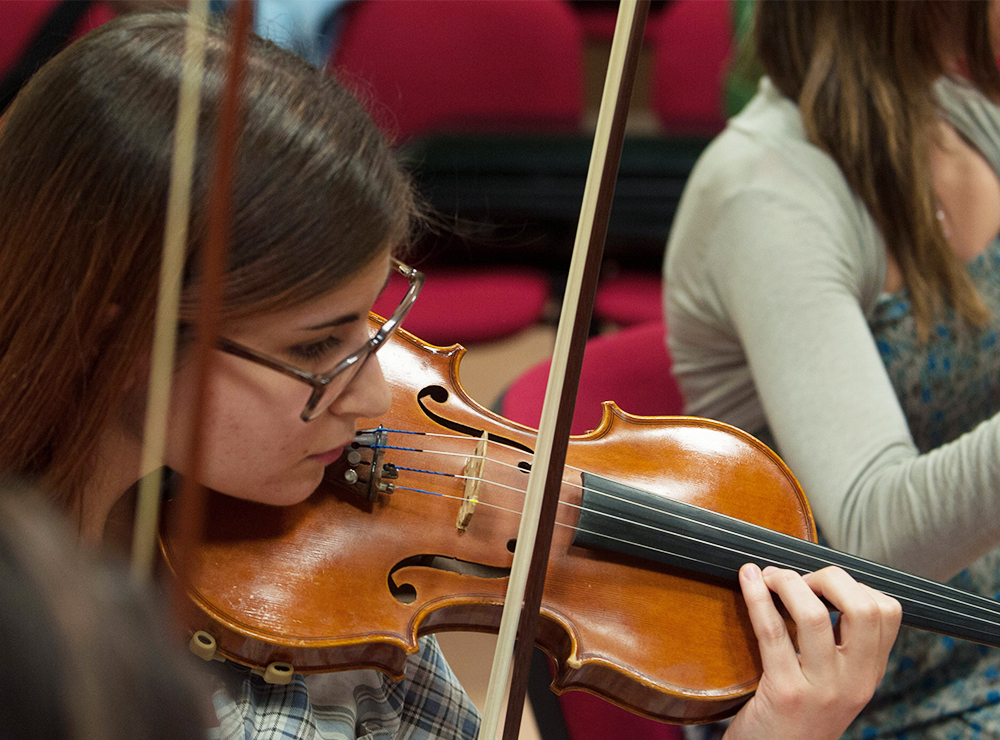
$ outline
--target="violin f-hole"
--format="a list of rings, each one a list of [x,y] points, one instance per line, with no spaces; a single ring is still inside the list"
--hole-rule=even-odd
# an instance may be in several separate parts
[[[441,426],[457,433],[478,439],[483,437],[485,433],[489,442],[501,444],[533,455],[533,450],[527,446],[509,438],[464,424],[447,418],[429,409],[424,400],[428,398],[438,404],[444,404],[449,398],[449,391],[440,385],[426,386],[417,393],[417,402],[420,408],[427,417]]]
[[[491,579],[500,579],[510,577],[510,568],[492,566],[442,555],[424,554],[409,557],[400,561],[391,569],[387,580],[390,592],[397,601],[404,604],[409,604],[415,602],[417,595],[416,589],[412,584],[404,582],[396,583],[395,574],[399,571],[406,568],[426,568],[478,578]]]

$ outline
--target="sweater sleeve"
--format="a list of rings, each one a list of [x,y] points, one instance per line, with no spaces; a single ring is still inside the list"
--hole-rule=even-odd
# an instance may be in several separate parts
[[[783,192],[760,190],[744,191],[726,203],[711,233],[706,258],[710,278],[742,343],[756,388],[779,452],[802,483],[819,525],[832,546],[915,574],[945,580],[1000,543],[1000,422],[995,416],[953,442],[919,456],[864,315],[858,265],[862,258],[847,214],[822,211],[787,188]]]

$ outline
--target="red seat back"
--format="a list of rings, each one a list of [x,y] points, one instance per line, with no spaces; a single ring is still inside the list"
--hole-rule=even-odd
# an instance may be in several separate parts
[[[601,281],[598,286],[594,308],[594,317],[621,326],[626,326],[663,321],[663,294],[662,279],[659,273],[632,271],[626,271]]]
[[[493,341],[514,334],[541,321],[549,293],[549,282],[544,274],[531,268],[499,266],[487,269],[471,269],[440,267],[428,269],[425,285],[404,324],[406,329],[426,342],[447,346],[456,342],[465,345]],[[394,273],[387,288],[372,308],[376,314],[387,316],[393,311],[406,290],[406,280]]]
[[[662,322],[653,322],[632,327],[590,340],[585,350],[583,366],[571,430],[573,434],[581,434],[597,427],[601,418],[603,401],[614,401],[623,410],[636,415],[678,415],[683,413],[683,398],[671,372],[671,361],[665,346],[666,328]],[[534,427],[538,425],[551,361],[544,361],[525,372],[508,389],[500,406],[503,417]]]
[[[664,9],[654,30],[654,57],[651,72],[651,105],[660,122],[667,131],[679,133],[713,134],[721,130],[725,123],[723,92],[726,72],[733,45],[732,12],[730,0],[676,0]]]
[[[364,99],[370,98],[372,115],[388,135],[404,140],[422,132],[522,129],[573,129],[578,126],[583,110],[582,37],[579,20],[568,5],[559,0],[393,0],[369,0],[349,7],[333,60],[334,73]]]

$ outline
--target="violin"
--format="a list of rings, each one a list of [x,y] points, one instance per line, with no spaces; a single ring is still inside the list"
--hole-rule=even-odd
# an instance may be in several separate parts
[[[292,671],[306,673],[372,667],[398,679],[419,636],[439,631],[498,631],[536,432],[485,409],[466,394],[458,376],[462,347],[434,347],[401,330],[381,351],[380,361],[394,398],[389,416],[373,422],[328,470],[322,486],[302,504],[277,508],[214,494],[208,501],[207,537],[192,554],[183,589],[189,597],[181,619],[201,657],[232,660],[262,672],[269,681],[288,681]],[[1000,647],[999,603],[819,546],[809,505],[795,478],[779,457],[753,436],[720,422],[686,417],[637,417],[607,402],[598,428],[570,439],[536,642],[555,662],[554,690],[585,689],[636,713],[671,722],[706,722],[732,715],[751,697],[762,671],[757,645],[735,576],[745,561],[809,571],[836,563],[861,581],[902,601],[904,623]],[[165,525],[159,538],[164,563],[172,570],[179,550]]]

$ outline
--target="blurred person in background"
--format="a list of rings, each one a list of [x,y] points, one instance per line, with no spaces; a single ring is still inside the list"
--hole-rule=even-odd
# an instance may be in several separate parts
[[[833,547],[993,598],[1000,592],[1000,276],[1000,70],[1000,5],[994,2],[756,0],[755,33],[757,56],[766,73],[754,98],[703,154],[687,183],[666,249],[664,298],[670,350],[689,414],[722,420],[749,431],[773,446],[798,477],[812,506],[820,533]],[[909,629],[902,631],[882,687],[846,737],[1000,738],[1000,651]]]

